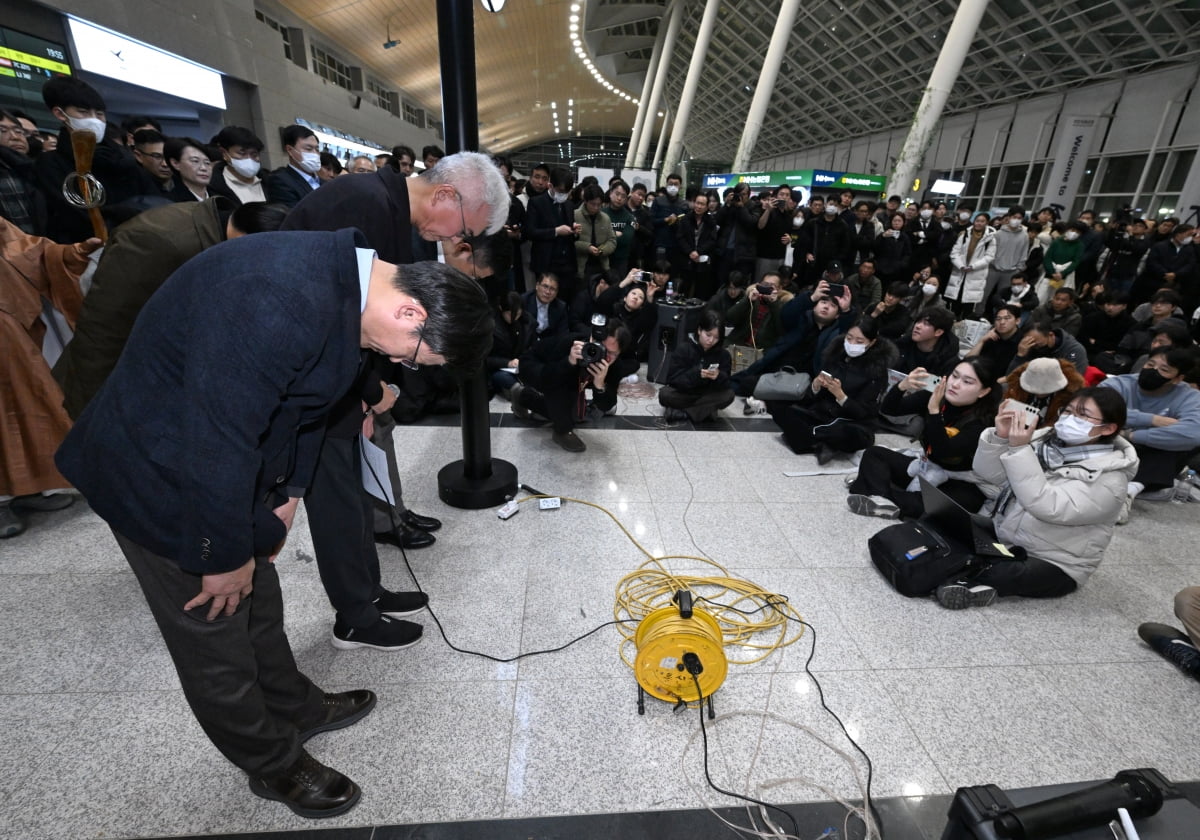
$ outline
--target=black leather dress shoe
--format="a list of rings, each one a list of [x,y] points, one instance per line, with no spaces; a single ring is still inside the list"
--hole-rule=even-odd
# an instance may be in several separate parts
[[[299,732],[299,738],[302,743],[320,733],[348,727],[365,717],[375,706],[377,699],[375,693],[369,690],[355,690],[334,694],[324,693],[322,708],[322,716],[318,721]]]
[[[250,790],[260,797],[280,801],[300,816],[313,819],[331,817],[345,813],[355,806],[361,797],[361,791],[357,784],[339,772],[320,763],[306,752],[302,751],[300,757],[286,770],[276,775],[265,777],[250,776],[249,783]]]
[[[441,528],[442,524],[438,519],[417,514],[410,510],[406,510],[404,514],[401,518],[401,523],[411,528],[418,529],[427,532],[434,532]]]
[[[401,525],[399,542],[393,532],[377,532],[374,536],[375,542],[411,549],[423,548],[433,544],[437,540],[433,535],[425,531]]]

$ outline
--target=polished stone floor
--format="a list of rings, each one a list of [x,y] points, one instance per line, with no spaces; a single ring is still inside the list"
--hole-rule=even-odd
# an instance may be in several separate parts
[[[0,837],[28,839],[151,837],[430,824],[723,807],[733,800],[705,789],[697,716],[652,700],[639,718],[634,679],[618,655],[619,634],[610,627],[559,653],[503,664],[452,651],[429,620],[422,644],[402,652],[337,651],[329,644],[332,612],[321,588],[303,514],[280,560],[290,638],[303,669],[327,690],[367,686],[381,697],[375,712],[358,725],[310,741],[311,753],[355,778],[365,790],[360,806],[343,817],[315,825],[249,793],[244,778],[212,748],[189,713],[140,591],[103,523],[81,501],[63,512],[34,516],[26,534],[0,542],[0,639],[0,770],[7,782]],[[1123,768],[1152,766],[1179,782],[1200,779],[1200,685],[1183,677],[1137,639],[1138,622],[1170,620],[1173,593],[1200,580],[1195,505],[1136,503],[1132,522],[1118,531],[1102,567],[1079,593],[1058,601],[1002,600],[990,608],[955,612],[895,594],[869,564],[865,540],[885,523],[848,512],[841,475],[786,476],[816,467],[812,457],[791,455],[767,418],[742,419],[739,402],[710,428],[662,427],[650,385],[623,386],[618,416],[580,429],[589,451],[573,456],[555,447],[547,429],[517,421],[494,403],[492,453],[517,465],[521,480],[537,489],[603,505],[654,555],[707,555],[738,576],[785,596],[817,632],[813,670],[827,701],[873,760],[875,797],[941,796],[965,785],[1030,786],[1110,777]],[[434,547],[408,553],[412,568],[454,645],[503,657],[559,645],[612,618],[616,583],[645,558],[603,512],[577,503],[543,513],[527,502],[513,519],[447,507],[438,500],[436,471],[461,455],[459,429],[433,424],[401,428],[396,436],[409,506],[446,522]],[[756,665],[733,667],[715,697],[718,719],[709,724],[710,769],[717,784],[777,803],[857,798],[853,772],[836,751],[853,752],[804,670],[814,633]],[[384,583],[397,590],[413,586],[398,550],[383,547]],[[484,830],[375,836],[491,836]],[[713,818],[709,837],[735,836]]]

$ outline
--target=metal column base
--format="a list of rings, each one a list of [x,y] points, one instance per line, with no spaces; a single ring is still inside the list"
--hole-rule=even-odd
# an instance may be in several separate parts
[[[516,496],[518,488],[518,474],[515,465],[501,459],[491,459],[491,475],[481,478],[468,478],[465,473],[465,460],[459,460],[447,464],[438,473],[439,498],[445,503],[453,507],[473,510],[502,505],[508,498]]]

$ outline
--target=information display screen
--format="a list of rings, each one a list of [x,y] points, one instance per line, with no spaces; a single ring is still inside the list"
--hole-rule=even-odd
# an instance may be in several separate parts
[[[44,83],[53,76],[72,75],[65,45],[49,41],[9,29],[0,26],[0,106],[22,110],[43,110],[41,92]]]

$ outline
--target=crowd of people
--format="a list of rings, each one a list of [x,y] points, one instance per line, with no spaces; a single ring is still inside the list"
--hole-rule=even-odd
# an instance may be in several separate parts
[[[577,425],[616,411],[621,383],[634,383],[651,357],[659,308],[685,303],[700,315],[653,372],[666,422],[704,425],[740,398],[743,415],[770,415],[788,448],[824,464],[861,452],[846,487],[852,512],[890,519],[923,516],[922,481],[993,520],[997,539],[1017,550],[943,582],[935,596],[946,608],[985,605],[998,596],[1059,597],[1074,591],[1098,567],[1115,528],[1143,501],[1200,496],[1187,477],[1200,449],[1200,367],[1196,346],[1200,277],[1191,226],[1174,219],[1060,220],[1053,209],[1010,208],[996,218],[961,205],[867,201],[849,191],[796,205],[788,185],[756,193],[742,183],[719,194],[685,189],[675,173],[657,188],[615,177],[605,186],[558,166],[538,165],[521,181],[508,159],[425,147],[419,174],[413,148],[344,162],[323,151],[312,130],[292,124],[280,134],[287,165],[261,173],[262,141],[245,127],[225,126],[209,141],[165,136],[156,120],[136,116],[111,126],[99,93],[77,78],[47,81],[42,96],[62,129],[44,137],[24,115],[0,111],[0,329],[11,351],[0,364],[6,415],[0,476],[0,539],[25,530],[28,513],[68,507],[75,486],[108,524],[143,588],[194,712],[217,747],[249,776],[251,790],[312,818],[342,813],[358,802],[358,786],[303,751],[307,737],[361,720],[376,702],[372,691],[324,694],[298,671],[282,629],[282,601],[272,563],[304,499],[319,571],[333,610],[332,643],[340,649],[400,650],[419,641],[426,594],[382,587],[377,544],[415,549],[433,544],[441,522],[405,508],[393,434],[396,424],[444,406],[461,376],[483,369],[489,386],[523,422],[543,417],[562,450],[585,452]],[[95,141],[90,171],[107,196],[99,216],[63,197],[83,134]],[[1147,624],[1142,637],[1185,667],[1195,649],[1178,631]],[[375,494],[363,492],[360,470],[368,438],[388,459]],[[906,433],[916,444],[903,452],[875,445],[879,431]],[[1189,633],[1196,629],[1194,592],[1179,603]]]

